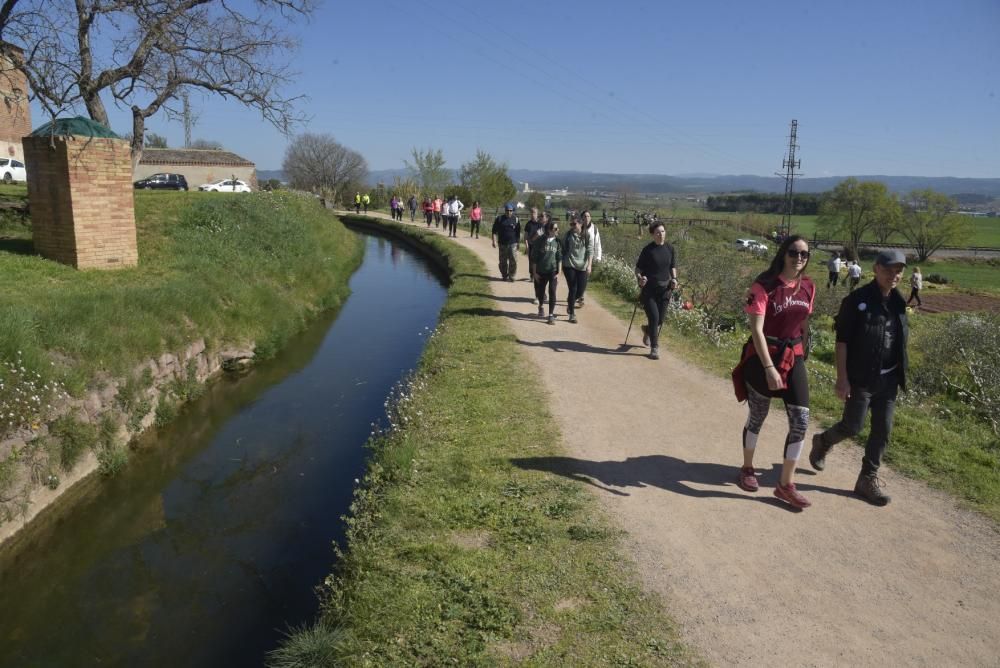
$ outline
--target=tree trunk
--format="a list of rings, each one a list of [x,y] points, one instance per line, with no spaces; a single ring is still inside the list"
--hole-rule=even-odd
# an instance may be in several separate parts
[[[133,107],[133,131],[131,147],[132,147],[132,165],[133,175],[143,155],[145,118],[137,107]]]
[[[105,126],[111,128],[106,110],[100,97],[96,92],[89,92],[84,95],[84,102],[89,116],[93,120]]]

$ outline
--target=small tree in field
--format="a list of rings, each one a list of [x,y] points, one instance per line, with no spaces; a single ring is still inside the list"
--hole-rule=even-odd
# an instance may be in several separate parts
[[[827,239],[845,241],[845,245],[851,252],[856,254],[862,238],[868,233],[872,232],[878,221],[898,219],[899,203],[889,192],[884,183],[873,181],[860,182],[853,177],[844,180],[827,195],[821,207],[817,225],[818,234]]]
[[[915,248],[919,261],[923,262],[943,246],[965,243],[972,235],[972,225],[962,216],[956,213],[956,205],[954,201],[943,194],[928,189],[913,191],[908,195],[899,231]]]
[[[515,197],[518,191],[509,177],[506,164],[497,162],[490,154],[482,150],[477,150],[475,159],[462,165],[459,174],[459,182],[468,189],[474,198],[479,200],[485,206],[497,206]]]
[[[544,194],[539,192],[532,192],[527,195],[525,204],[529,208],[536,208],[540,211],[545,210],[546,199]]]
[[[405,165],[424,193],[432,197],[441,193],[446,186],[452,181],[451,171],[445,167],[445,160],[442,149],[429,149],[423,150],[413,148],[410,153],[414,162],[404,161]]]
[[[346,188],[363,182],[367,175],[368,170],[366,161],[360,154],[336,142],[331,135],[306,133],[296,137],[287,149],[283,163],[283,169],[291,187],[317,193],[335,202]]]

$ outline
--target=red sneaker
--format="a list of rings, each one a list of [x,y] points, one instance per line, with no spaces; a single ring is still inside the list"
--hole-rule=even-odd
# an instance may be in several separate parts
[[[759,487],[758,481],[753,467],[742,467],[740,470],[737,481],[739,487],[744,490],[750,492],[754,492],[758,491]]]
[[[774,490],[774,496],[796,508],[803,509],[811,506],[811,502],[799,492],[797,490],[794,483],[790,483],[786,486],[779,483]]]

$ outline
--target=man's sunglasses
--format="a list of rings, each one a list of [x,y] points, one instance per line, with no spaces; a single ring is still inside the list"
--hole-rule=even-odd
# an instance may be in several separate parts
[[[806,250],[801,251],[792,249],[789,249],[787,252],[788,257],[805,259],[808,260],[810,256],[810,251]]]

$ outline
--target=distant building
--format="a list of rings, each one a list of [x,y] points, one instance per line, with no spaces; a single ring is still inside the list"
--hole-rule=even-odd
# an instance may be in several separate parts
[[[146,148],[143,153],[140,161],[132,173],[135,181],[157,173],[176,173],[184,175],[190,189],[194,190],[200,185],[234,177],[249,184],[254,191],[258,189],[255,164],[232,152],[221,150],[183,149],[160,149]]]
[[[24,153],[21,140],[32,132],[30,110],[28,103],[28,85],[24,73],[15,69],[9,59],[0,56],[0,157],[11,158],[24,162]],[[6,49],[21,53],[20,49],[9,44],[4,44]]]

